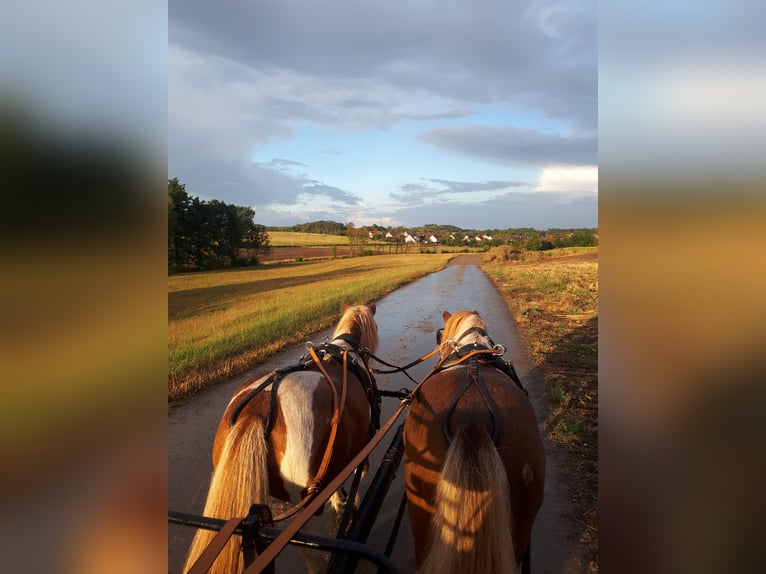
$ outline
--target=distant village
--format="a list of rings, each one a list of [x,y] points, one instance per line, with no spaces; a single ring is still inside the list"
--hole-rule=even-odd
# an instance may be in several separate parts
[[[502,245],[537,250],[551,249],[557,247],[580,246],[596,246],[598,239],[597,229],[591,228],[537,230],[532,228],[513,228],[502,230],[464,230],[452,225],[428,224],[418,228],[384,227],[376,224],[358,227],[333,221],[317,221],[284,228],[266,228],[273,230],[346,235],[354,242],[362,243],[366,242],[383,243],[405,247],[410,246],[424,247],[441,245],[454,247],[458,246],[487,248]]]
[[[400,244],[427,245],[441,245],[456,246],[463,245],[467,247],[507,245],[543,250],[567,246],[592,246],[597,244],[598,235],[595,229],[571,230],[559,230],[544,232],[536,232],[525,234],[492,234],[461,231],[457,232],[448,232],[418,233],[407,230],[399,232],[390,230],[372,229],[367,229],[366,233],[369,240]]]
[[[395,234],[387,230],[384,236],[381,230],[368,230],[368,236],[370,240],[380,240],[409,243],[418,244],[437,244],[458,241],[458,236],[462,235],[461,241],[467,245],[473,242],[480,243],[490,242],[494,241],[493,236],[485,234],[481,235],[472,235],[461,233],[452,233],[438,237],[434,234],[426,235],[417,235],[406,230],[400,234]],[[521,235],[518,239],[521,240]]]

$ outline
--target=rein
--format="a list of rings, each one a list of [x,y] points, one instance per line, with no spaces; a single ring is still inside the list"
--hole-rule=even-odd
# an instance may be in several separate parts
[[[285,528],[280,535],[271,542],[249,567],[244,570],[243,574],[257,574],[263,571],[287,545],[293,537],[324,504],[345,481],[352,472],[364,461],[390,430],[405,408],[410,405],[416,393],[422,384],[433,374],[443,361],[442,358],[430,373],[421,381],[415,387],[401,403],[393,415],[368,443],[324,489],[316,495],[308,506],[289,524]]]
[[[395,365],[387,362],[372,354],[369,355],[369,357],[386,366],[394,368],[390,370],[384,370],[369,368],[370,372],[377,374],[388,374],[400,372],[403,372],[413,383],[418,384],[407,372],[408,369],[428,359],[437,353],[439,349],[439,345],[436,348],[428,353],[406,365],[401,367]]]
[[[348,383],[348,370],[352,368],[367,394],[371,409],[371,437],[380,426],[379,417],[379,394],[370,370],[365,367],[364,371],[370,383],[365,384],[361,369],[352,358],[351,366],[348,362],[348,351],[326,342],[321,349],[325,357],[330,356],[340,361],[343,367],[343,374],[340,397],[331,377],[324,366],[322,359],[318,356],[313,344],[310,342],[306,345],[311,361],[303,360],[296,365],[276,370],[262,383],[248,394],[232,412],[229,418],[229,426],[232,427],[241,412],[251,399],[272,384],[269,409],[265,423],[266,433],[270,432],[275,422],[277,407],[277,387],[284,376],[293,372],[304,370],[316,365],[330,387],[333,397],[333,414],[329,439],[317,473],[307,486],[303,498],[294,506],[273,518],[273,522],[285,520],[304,508],[320,490],[330,463],[340,421],[345,407]],[[350,335],[342,334],[336,338],[344,341],[349,344],[365,363],[364,356],[372,356],[367,349],[361,349],[357,341]]]
[[[245,569],[243,574],[257,574],[266,569],[269,565],[299,531],[343,484],[348,477],[370,454],[390,430],[405,408],[410,405],[422,385],[433,375],[439,371],[475,358],[480,355],[502,355],[506,350],[499,351],[500,345],[490,349],[486,348],[472,350],[445,368],[444,364],[451,355],[445,355],[440,358],[430,372],[402,399],[398,408],[392,416],[334,479],[320,490],[322,476],[318,475],[312,482],[308,495],[289,511],[275,518],[275,521],[297,514],[281,533],[258,555],[250,566]],[[402,372],[436,354],[442,346],[438,345],[434,350],[415,361],[403,367],[388,364],[371,354],[368,356],[388,366],[397,368],[392,371],[381,371],[369,368],[370,373]],[[342,390],[342,397],[337,401],[338,408],[334,410],[333,420],[340,419],[341,405],[344,405],[347,378],[346,359],[348,351],[343,352],[344,361],[344,380]],[[220,533],[218,544],[224,543],[232,536],[234,528],[228,527],[226,533]],[[317,363],[326,378],[331,381],[321,365],[312,345],[309,349],[313,360]],[[330,445],[334,440],[334,432],[322,462],[322,467],[326,467],[325,459],[329,460],[332,451]],[[245,518],[232,518],[227,525],[240,524]],[[337,391],[333,385],[334,405],[337,395]],[[202,556],[197,562],[202,566]],[[268,381],[258,388],[265,387]],[[336,424],[332,428],[337,431]]]
[[[305,488],[306,493],[298,503],[286,511],[273,518],[271,522],[278,522],[286,519],[294,515],[304,508],[314,497],[319,490],[330,462],[340,420],[345,407],[347,384],[347,357],[348,351],[343,352],[343,371],[342,390],[340,399],[331,378],[311,345],[307,348],[314,362],[327,380],[333,395],[333,417],[331,421],[331,427],[330,436],[318,472]]]

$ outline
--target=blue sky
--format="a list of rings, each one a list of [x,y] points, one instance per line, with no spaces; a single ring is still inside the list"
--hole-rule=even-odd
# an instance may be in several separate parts
[[[380,3],[337,1],[282,0],[254,2],[169,2],[168,113],[168,176],[180,178],[190,194],[254,207],[258,224],[285,225],[324,219],[365,224],[416,226],[434,222],[468,228],[547,227],[595,227],[597,223],[597,54],[596,2],[412,1]]]

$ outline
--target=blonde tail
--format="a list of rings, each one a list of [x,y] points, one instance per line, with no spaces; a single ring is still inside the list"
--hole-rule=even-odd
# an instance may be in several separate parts
[[[214,470],[203,515],[227,520],[239,516],[245,517],[252,503],[268,503],[267,448],[263,423],[242,417],[229,431],[217,466]],[[209,574],[229,574],[243,570],[243,561],[241,557],[239,536],[234,535],[209,570]],[[199,528],[191,545],[183,571],[187,572],[217,533]]]
[[[462,428],[454,438],[447,452],[435,498],[435,513],[431,523],[431,539],[429,551],[421,569],[422,574],[483,574],[489,572],[516,571],[517,565],[512,540],[512,519],[508,481],[504,466],[487,432],[483,428],[465,433]]]

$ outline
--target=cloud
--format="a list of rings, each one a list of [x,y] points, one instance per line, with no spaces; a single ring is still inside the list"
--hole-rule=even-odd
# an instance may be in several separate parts
[[[598,190],[598,167],[594,165],[574,166],[554,165],[552,166],[546,166],[541,173],[535,191],[548,192],[591,192],[596,193]]]
[[[460,194],[478,194],[484,192],[491,192],[514,187],[529,185],[524,182],[512,180],[500,181],[465,182],[432,178],[425,180],[437,185],[410,183],[400,186],[400,192],[393,192],[388,195],[403,204],[414,205],[428,201],[431,202],[459,201],[459,199],[448,197]]]
[[[356,195],[331,175],[331,155],[341,155],[333,139],[312,141],[296,155],[281,150],[274,159],[259,152],[308,132],[346,136],[378,130],[421,140],[441,149],[503,166],[590,165],[596,163],[596,19],[592,4],[523,0],[513,5],[498,0],[482,3],[481,10],[471,4],[422,2],[360,4],[350,0],[339,0],[331,6],[307,0],[264,0],[253,4],[225,1],[221,4],[174,2],[169,5],[168,38],[168,176],[181,178],[192,194],[256,207],[258,216],[283,220],[288,212],[300,222],[308,215],[322,219],[377,218],[381,221],[420,209],[453,209],[439,204],[447,201],[468,212],[459,194],[470,194],[474,205],[495,211],[495,204],[483,201],[512,187],[534,186],[492,169],[470,181],[460,181],[459,169],[442,170],[417,173],[408,164],[399,181],[408,182],[389,195],[399,205]],[[455,121],[472,115],[486,121],[489,114],[498,111],[507,118],[530,110],[535,117],[559,119],[573,131],[567,136],[517,127],[470,124],[455,125]],[[369,182],[376,179],[376,167],[354,160]],[[312,173],[311,153],[323,165],[321,177]],[[351,157],[353,148],[343,145],[343,154]],[[320,206],[306,198],[326,198]],[[424,220],[435,220],[426,210]]]
[[[496,181],[474,182],[463,182],[438,179],[429,180],[445,187],[440,193],[457,193],[476,192],[491,191],[527,185],[526,183],[519,181]]]
[[[433,128],[420,135],[421,140],[451,151],[499,163],[514,165],[539,165],[552,162],[578,164],[595,162],[597,153],[597,140],[595,135],[583,135],[563,136],[522,128],[471,124]]]
[[[575,194],[560,192],[540,193],[515,191],[483,201],[475,201],[469,204],[455,202],[437,203],[425,205],[405,205],[393,215],[402,225],[410,226],[422,225],[425,221],[436,221],[442,224],[452,224],[460,227],[480,230],[501,229],[516,227],[531,227],[542,230],[549,228],[597,227],[597,194]]]
[[[312,183],[304,185],[303,190],[306,193],[312,195],[324,195],[334,200],[342,202],[351,205],[357,205],[360,203],[360,199],[353,194],[339,188],[319,183]]]
[[[276,168],[285,168],[287,169],[299,166],[302,167],[309,167],[302,163],[288,159],[276,158],[267,163],[270,166]]]
[[[455,104],[436,111],[423,106],[405,113],[423,117],[432,114],[449,114],[477,103],[502,102],[542,109],[545,115],[572,118],[587,129],[595,128],[597,71],[596,16],[591,3],[520,1],[511,5],[503,1],[482,2],[481,9],[469,3],[449,2],[449,7],[431,2],[361,3],[351,0],[337,0],[329,10],[327,4],[306,0],[266,0],[255,3],[224,2],[214,5],[195,2],[174,2],[169,5],[169,43],[269,73],[288,73],[298,77],[323,79],[314,90],[279,94],[279,101],[295,104],[318,99],[339,88],[351,89],[341,101],[352,110],[382,101],[384,117],[394,103],[405,104],[413,98],[450,101]],[[375,85],[386,94],[405,95],[394,102],[369,89]],[[302,105],[291,110],[301,112]]]
[[[426,199],[434,196],[436,192],[435,188],[427,185],[412,183],[401,185],[400,188],[401,192],[391,192],[389,196],[401,204],[410,205],[414,205],[421,204]]]

